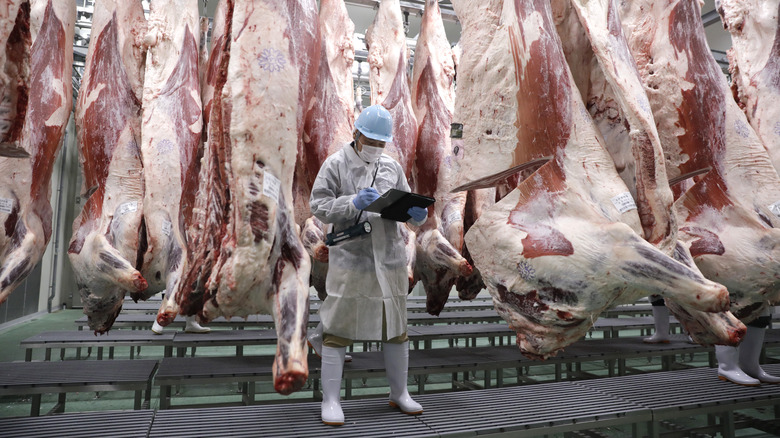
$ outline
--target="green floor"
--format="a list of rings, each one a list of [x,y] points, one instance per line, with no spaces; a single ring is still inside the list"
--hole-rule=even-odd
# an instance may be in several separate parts
[[[43,331],[76,330],[74,323],[81,315],[81,309],[70,309],[54,312],[0,331],[0,361],[23,361],[25,352],[19,346],[20,341]],[[133,409],[133,392],[105,392],[104,393],[67,393],[66,412]],[[224,384],[180,387],[174,398],[173,405],[235,403],[241,400],[237,384]],[[288,397],[280,396],[273,391],[270,383],[257,383],[256,388],[258,402],[294,402],[298,400],[312,400],[312,390],[305,390]],[[353,382],[353,392],[356,397],[385,397],[388,390],[384,377]],[[0,417],[29,416],[30,397],[1,397],[0,402]],[[702,427],[703,433],[683,432],[678,436],[711,436],[706,434],[706,416],[684,418],[667,426],[666,432]],[[526,375],[527,371],[520,369],[520,381],[546,382],[555,380],[554,366],[533,366],[531,375]],[[425,383],[426,392],[452,390],[452,374],[428,376]],[[676,364],[680,367],[697,367],[708,366],[708,354],[702,353],[676,358]],[[642,432],[627,428],[606,428],[581,436],[629,437]],[[628,366],[637,370],[650,371],[660,370],[660,358],[629,360]],[[459,379],[457,387],[463,390],[480,388],[483,377],[481,373],[471,373]],[[599,361],[583,363],[583,378],[606,375],[606,365]],[[198,348],[197,355],[231,356],[236,352],[233,347]],[[772,409],[752,409],[745,412],[750,418],[770,421],[776,419]],[[163,357],[162,348],[145,347],[134,357],[158,359]],[[244,348],[244,355],[274,354],[275,346],[256,346]],[[49,394],[42,397],[41,413],[45,414],[57,404],[57,395]],[[739,437],[760,437],[777,436],[746,428],[739,430]],[[517,370],[504,370],[504,384],[511,384],[518,380]],[[117,347],[113,356],[118,359],[130,357],[130,348]],[[65,353],[64,360],[79,360],[76,349],[67,349]],[[81,360],[95,359],[96,350],[88,354],[87,349],[81,349]],[[159,407],[159,393],[154,389],[150,408],[155,409]],[[45,353],[41,350],[34,353],[33,360],[42,360]],[[439,341],[433,348],[446,348],[446,341]],[[621,332],[621,336],[641,336],[637,333]],[[771,357],[780,358],[780,351],[771,351]],[[410,392],[415,390],[415,382],[410,378]],[[53,360],[59,360],[59,352],[53,352]],[[487,339],[476,345],[488,345]],[[600,332],[594,332],[592,337],[598,337]],[[461,344],[454,348],[466,346]]]

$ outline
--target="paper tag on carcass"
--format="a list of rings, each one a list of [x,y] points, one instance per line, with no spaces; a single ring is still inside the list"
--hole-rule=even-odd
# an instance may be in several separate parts
[[[118,210],[120,215],[124,215],[128,213],[137,211],[138,210],[138,206],[136,201],[130,201],[132,202],[127,202],[120,205]]]
[[[280,188],[280,180],[273,175],[267,171],[265,171],[263,181],[263,195],[267,196],[272,199],[277,203],[278,203],[279,192]]]
[[[777,216],[780,217],[780,201],[779,201],[768,206],[769,210]]]
[[[446,218],[445,222],[449,224],[459,223],[462,219],[462,217],[459,211],[455,211],[450,213],[446,216]]]
[[[0,213],[12,214],[14,203],[14,199],[0,198]]]
[[[637,207],[634,200],[629,192],[624,192],[610,199],[613,204],[620,213],[624,213],[628,211],[637,209]]]
[[[162,225],[162,231],[166,236],[170,236],[171,234],[172,228],[172,224],[171,222],[167,220],[163,220]]]

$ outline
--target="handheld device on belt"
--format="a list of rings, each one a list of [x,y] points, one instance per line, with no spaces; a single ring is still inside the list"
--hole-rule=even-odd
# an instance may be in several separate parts
[[[327,233],[325,243],[328,246],[332,246],[345,240],[361,236],[366,234],[370,234],[372,229],[371,224],[367,221],[360,222],[360,218],[362,217],[363,210],[361,210],[353,225],[343,230]],[[377,162],[377,167],[374,173],[372,181],[369,187],[373,187],[379,167]]]

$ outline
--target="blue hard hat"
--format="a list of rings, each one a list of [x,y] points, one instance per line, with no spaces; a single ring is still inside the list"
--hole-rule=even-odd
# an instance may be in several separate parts
[[[392,133],[393,129],[393,124],[392,117],[388,110],[381,105],[373,105],[364,109],[358,117],[355,123],[355,128],[367,137],[377,141],[392,142],[393,137]]]

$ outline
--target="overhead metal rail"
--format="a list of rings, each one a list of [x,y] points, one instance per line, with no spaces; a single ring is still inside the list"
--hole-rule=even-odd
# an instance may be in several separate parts
[[[421,0],[401,0],[399,3],[403,12],[420,14],[421,15],[424,10],[425,1]],[[440,1],[439,4],[441,10],[442,18],[447,21],[458,22],[458,20],[450,1]],[[380,0],[345,0],[345,4],[352,5],[363,6],[375,8],[379,8]]]

